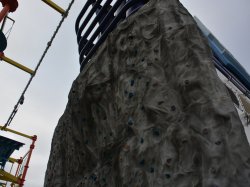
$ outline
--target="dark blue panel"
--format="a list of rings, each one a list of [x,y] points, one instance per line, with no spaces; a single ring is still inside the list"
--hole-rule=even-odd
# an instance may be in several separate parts
[[[24,144],[14,140],[1,136],[0,137],[0,165],[2,169],[3,169],[7,161],[10,156],[14,151],[19,149],[20,147],[24,145]]]

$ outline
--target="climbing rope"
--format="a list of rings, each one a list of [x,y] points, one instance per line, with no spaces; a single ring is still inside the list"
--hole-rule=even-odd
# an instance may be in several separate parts
[[[52,45],[53,41],[56,36],[58,32],[61,27],[61,26],[68,14],[75,0],[72,0],[69,5],[65,12],[66,13],[62,15],[62,18],[59,23],[50,40],[47,44],[47,46],[44,51],[35,69],[33,74],[31,76],[21,95],[18,101],[14,107],[14,108],[9,117],[7,121],[3,127],[3,129],[10,125],[16,114],[20,105],[22,105],[24,101],[24,96],[32,81],[36,74],[36,73],[38,70],[51,45]]]

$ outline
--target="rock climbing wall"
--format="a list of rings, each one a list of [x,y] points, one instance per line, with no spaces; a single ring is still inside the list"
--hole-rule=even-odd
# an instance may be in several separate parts
[[[152,0],[136,13],[118,25],[99,49],[95,55],[73,83],[66,109],[55,130],[45,180],[44,187],[210,187],[250,187],[250,148],[241,122],[223,83],[218,79],[211,57],[211,52],[206,41],[198,30],[192,17],[178,0]]]

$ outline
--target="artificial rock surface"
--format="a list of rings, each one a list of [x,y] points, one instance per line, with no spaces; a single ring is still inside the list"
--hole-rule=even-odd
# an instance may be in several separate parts
[[[223,83],[218,79],[211,57],[211,52],[205,40],[201,35],[196,26],[194,21],[185,8],[176,0],[154,0],[147,4],[136,13],[121,23],[109,36],[89,63],[74,82],[70,92],[67,107],[55,130],[44,185],[46,187],[211,187],[250,187],[250,148],[241,122]]]

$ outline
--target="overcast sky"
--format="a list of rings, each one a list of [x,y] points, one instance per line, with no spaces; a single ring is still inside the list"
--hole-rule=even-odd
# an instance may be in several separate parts
[[[54,42],[25,97],[25,101],[12,123],[10,127],[31,135],[35,134],[39,136],[27,176],[26,187],[42,187],[49,154],[51,141],[54,129],[58,120],[63,113],[67,102],[67,97],[73,80],[75,79],[79,72],[78,52],[74,28],[75,20],[85,1],[76,0],[69,15]],[[248,61],[250,58],[250,0],[182,0],[181,2],[185,5],[192,15],[196,15],[213,33],[244,67],[250,73],[250,64]],[[9,16],[16,21],[8,41],[8,47],[5,51],[5,55],[33,69],[34,69],[40,57],[57,25],[61,18],[60,14],[54,11],[41,1],[27,0],[19,2],[19,7],[17,11]],[[4,124],[23,90],[29,78],[29,75],[3,62],[0,62],[0,81],[1,91],[0,104],[1,108],[0,113],[0,123]],[[70,0],[56,0],[55,2],[65,8],[69,5]],[[29,141],[12,136],[12,137],[29,145]],[[16,154],[26,152],[28,146],[23,148]]]

